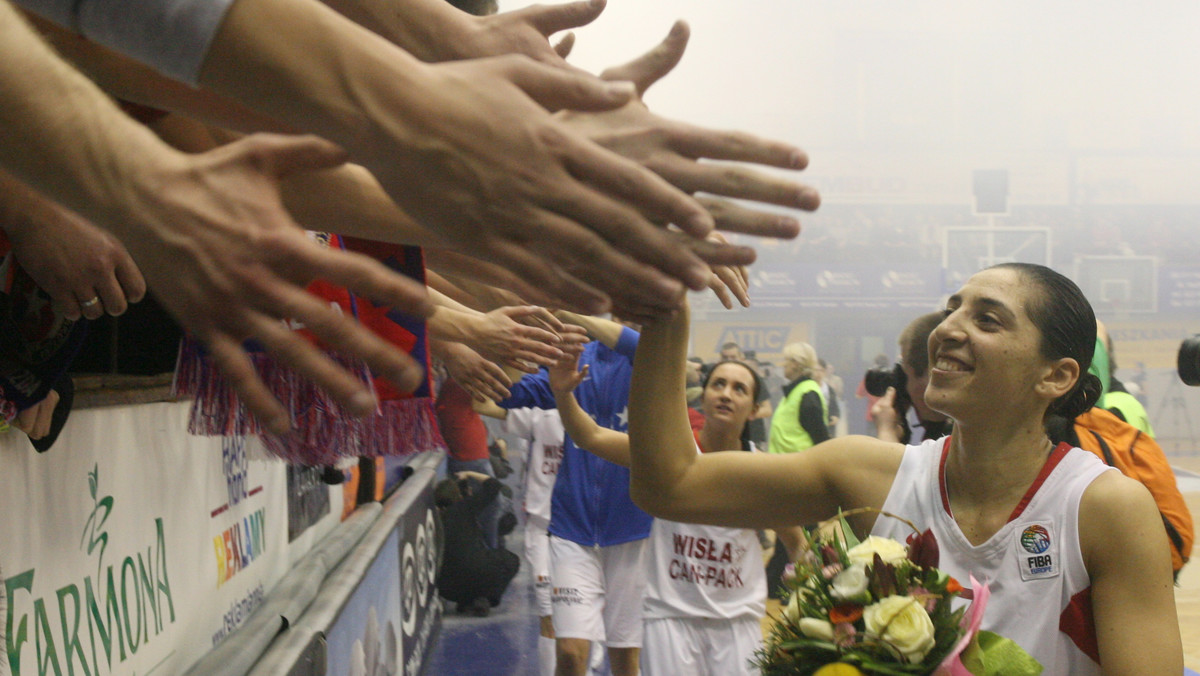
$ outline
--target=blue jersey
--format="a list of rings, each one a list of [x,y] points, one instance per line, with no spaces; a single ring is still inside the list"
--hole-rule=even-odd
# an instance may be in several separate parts
[[[585,546],[610,546],[649,537],[652,518],[633,504],[629,494],[630,473],[628,469],[602,459],[577,447],[568,436],[564,441],[564,454],[552,495],[550,533]],[[594,340],[586,345],[579,366],[589,365],[589,375],[574,391],[580,405],[600,426],[622,432],[628,431],[628,400],[633,358],[639,336],[634,330],[624,328],[615,351]],[[527,375],[512,387],[510,397],[499,404],[504,408],[556,408],[546,370],[536,374]]]

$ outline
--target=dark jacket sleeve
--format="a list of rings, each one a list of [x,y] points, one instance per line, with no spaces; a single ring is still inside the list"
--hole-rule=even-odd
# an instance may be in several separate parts
[[[840,418],[841,416],[840,407],[837,399],[831,389],[831,395],[827,401],[830,420],[835,417]]]
[[[799,409],[799,422],[812,439],[814,444],[829,440],[830,438],[821,401],[820,394],[816,392],[806,392],[802,397]]]

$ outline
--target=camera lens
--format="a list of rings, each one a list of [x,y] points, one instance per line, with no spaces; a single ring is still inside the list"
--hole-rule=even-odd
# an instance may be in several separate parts
[[[1200,386],[1200,333],[1183,341],[1178,352],[1177,367],[1179,376],[1186,385],[1194,387]]]

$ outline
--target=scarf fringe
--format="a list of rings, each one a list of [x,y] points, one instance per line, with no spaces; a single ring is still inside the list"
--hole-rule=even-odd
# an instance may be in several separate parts
[[[250,358],[258,375],[289,413],[295,431],[287,436],[268,435],[242,403],[221,373],[205,358],[203,349],[194,340],[185,339],[181,344],[173,386],[175,397],[193,397],[188,429],[190,434],[207,436],[261,435],[267,455],[295,464],[308,465],[331,465],[346,457],[401,456],[445,446],[436,422],[432,398],[426,397],[382,401],[375,414],[360,419],[348,414],[329,395],[310,380],[265,353],[251,353]],[[367,383],[371,383],[369,370],[362,361],[333,354],[331,358]]]

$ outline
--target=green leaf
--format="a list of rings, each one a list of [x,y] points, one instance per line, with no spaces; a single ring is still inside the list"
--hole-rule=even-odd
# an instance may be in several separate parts
[[[974,638],[960,657],[965,667],[976,676],[1037,676],[1043,672],[1043,666],[1012,640],[983,629]]]
[[[839,524],[845,538],[845,549],[848,550],[853,548],[861,543],[839,509]]]

